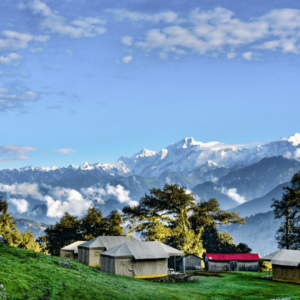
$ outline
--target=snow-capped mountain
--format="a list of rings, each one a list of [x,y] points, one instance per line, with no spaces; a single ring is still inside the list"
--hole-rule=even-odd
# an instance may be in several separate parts
[[[300,134],[296,133],[288,138],[282,138],[278,140],[248,148],[242,147],[244,145],[234,145],[218,142],[211,142],[205,143],[195,141],[192,137],[184,139],[177,143],[173,144],[158,152],[156,152],[144,149],[132,157],[126,157],[122,156],[119,160],[119,163],[123,162],[130,171],[130,174],[134,174],[144,176],[159,176],[165,171],[169,170],[186,174],[192,173],[198,168],[206,164],[210,164],[214,169],[216,166],[221,167],[230,168],[236,165],[248,166],[264,158],[276,156],[283,156],[292,159],[300,159]]]

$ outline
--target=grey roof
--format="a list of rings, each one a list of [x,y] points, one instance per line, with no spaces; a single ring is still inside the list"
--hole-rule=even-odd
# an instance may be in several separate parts
[[[168,256],[184,256],[185,254],[185,253],[177,249],[167,245],[163,243],[159,242],[167,253],[170,255]]]
[[[106,250],[108,250],[112,248],[125,242],[141,242],[132,237],[122,236],[100,236],[96,238],[85,243],[80,245],[79,248],[102,248]]]
[[[61,250],[74,251],[74,253],[78,253],[78,246],[84,243],[86,243],[86,241],[77,241],[73,243],[62,248]]]
[[[268,254],[264,256],[259,258],[259,260],[264,261],[271,261],[276,255],[280,250],[276,251],[275,251]]]
[[[131,242],[126,242],[124,243],[104,252],[100,254],[104,256],[117,257],[133,257],[138,260],[139,259],[156,259],[169,258],[169,256],[160,242],[141,242],[137,243]]]
[[[300,263],[300,251],[294,250],[289,250],[281,249],[283,250],[279,250],[277,254],[275,256],[271,261],[272,265],[277,265],[290,266],[297,267]]]

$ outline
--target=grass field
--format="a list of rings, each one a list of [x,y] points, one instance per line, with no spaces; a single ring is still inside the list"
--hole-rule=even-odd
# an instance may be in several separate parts
[[[5,293],[12,299],[88,299],[171,299],[281,299],[285,298],[294,299],[300,299],[300,285],[273,282],[258,279],[258,273],[242,272],[222,273],[222,277],[208,276],[210,277],[198,276],[199,283],[156,283],[99,272],[95,272],[93,268],[74,261],[69,261],[73,269],[63,268],[56,263],[60,258],[43,255],[36,257],[34,252],[7,246],[0,242],[0,282],[6,289]]]

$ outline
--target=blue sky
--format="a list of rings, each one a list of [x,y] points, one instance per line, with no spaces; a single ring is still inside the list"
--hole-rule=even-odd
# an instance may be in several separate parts
[[[1,0],[0,5],[0,169],[28,166],[66,166],[70,164],[80,165],[84,162],[115,162],[122,155],[131,156],[143,148],[158,150],[187,136],[193,136],[196,140],[206,142],[214,140],[230,143],[250,143],[256,141],[262,142],[289,136],[299,131],[300,19],[300,1],[255,1],[226,0],[186,1],[130,0],[124,1],[102,0],[28,0]]]

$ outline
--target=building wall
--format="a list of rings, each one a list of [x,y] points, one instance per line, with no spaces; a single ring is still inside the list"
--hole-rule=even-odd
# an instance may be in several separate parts
[[[96,249],[82,248],[78,248],[78,261],[82,263],[86,264],[90,266],[97,267],[101,267],[101,265],[100,254],[106,250],[102,248]]]
[[[116,258],[101,256],[101,263],[102,265],[101,270],[107,272],[116,274],[124,276],[140,278],[152,278],[162,276],[166,276],[168,272],[167,273],[168,263],[168,259],[144,260],[135,260],[131,257],[120,258]]]
[[[74,260],[75,259],[74,252],[75,251],[69,250],[61,250],[60,252],[60,256],[61,258],[65,258]]]
[[[205,268],[209,271],[215,272],[234,271],[258,271],[259,269],[259,261],[248,261],[244,262],[240,261],[211,261],[206,258],[208,257],[205,257]]]
[[[194,266],[199,266],[201,270],[201,259],[193,255],[188,255],[190,256],[183,257],[182,260],[179,261],[178,265],[178,269],[179,271],[183,271],[183,259],[185,263],[185,270],[196,270],[196,267]]]
[[[299,267],[283,266],[276,265],[272,265],[273,275],[273,280],[284,281],[300,283],[300,271]]]

